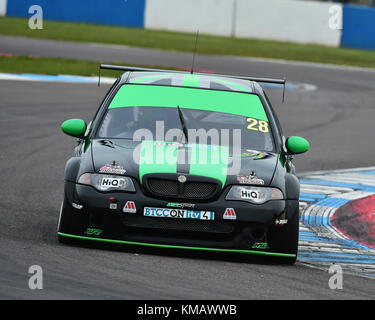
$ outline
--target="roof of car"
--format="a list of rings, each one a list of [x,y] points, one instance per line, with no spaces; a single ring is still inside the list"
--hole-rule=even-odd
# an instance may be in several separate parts
[[[201,75],[203,74],[193,74],[185,72],[178,73],[172,72],[171,73],[165,72],[131,72],[127,73],[124,73],[122,77],[122,82],[130,84],[143,84],[167,86],[186,87],[190,87],[216,90],[252,93],[260,93],[262,90],[258,83],[254,81],[244,80],[220,76],[213,74]]]

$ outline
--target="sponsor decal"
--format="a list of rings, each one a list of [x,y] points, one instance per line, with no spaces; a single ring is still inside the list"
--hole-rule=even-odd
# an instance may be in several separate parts
[[[276,225],[284,225],[288,223],[288,220],[286,219],[276,219],[275,222]]]
[[[111,188],[118,188],[122,187],[125,183],[125,180],[122,178],[115,178],[109,177],[105,177],[101,179],[100,186],[101,184],[102,189]]]
[[[244,176],[238,175],[237,177],[237,181],[240,183],[247,184],[251,184],[264,185],[264,180],[257,177],[255,172],[253,170],[249,176]]]
[[[198,144],[185,144],[185,147],[189,148],[204,149],[211,150],[215,150],[215,151],[219,150],[218,146],[214,145]]]
[[[175,146],[179,148],[181,148],[185,145],[184,144],[177,142],[161,141],[154,141],[154,145],[159,146]]]
[[[130,213],[136,213],[137,209],[136,211],[136,206],[134,201],[127,201],[123,209],[123,212]]]
[[[255,191],[247,189],[241,189],[241,193],[240,195],[242,199],[258,199],[259,197],[259,192],[257,191]]]
[[[86,234],[89,236],[99,236],[102,232],[102,230],[100,229],[91,228],[87,228],[86,230]]]
[[[224,211],[223,219],[229,219],[236,220],[236,214],[234,209],[232,208],[226,208],[225,213]]]
[[[179,209],[159,208],[145,207],[144,210],[144,216],[164,218],[175,218],[186,219],[209,220],[214,220],[214,212],[212,211],[205,211],[191,210]]]
[[[184,208],[194,208],[195,206],[195,204],[187,203],[167,203],[167,207]]]
[[[256,249],[268,249],[269,247],[267,242],[256,242],[256,244],[255,242],[251,248]]]
[[[122,175],[126,173],[126,170],[121,166],[116,163],[116,161],[113,161],[113,163],[111,165],[107,164],[103,166],[99,169],[99,172],[102,173],[117,174]]]
[[[76,209],[81,210],[83,207],[83,205],[75,204],[77,203],[72,202],[72,207]]]
[[[245,157],[253,157],[254,159],[255,160],[262,159],[266,158],[270,156],[270,154],[266,152],[262,152],[257,150],[247,149],[246,152],[242,153],[241,155]]]

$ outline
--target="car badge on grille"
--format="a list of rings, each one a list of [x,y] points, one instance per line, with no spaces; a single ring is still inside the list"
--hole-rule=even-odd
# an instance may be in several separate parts
[[[179,176],[178,177],[178,181],[181,183],[185,183],[187,179],[185,175],[181,175]]]

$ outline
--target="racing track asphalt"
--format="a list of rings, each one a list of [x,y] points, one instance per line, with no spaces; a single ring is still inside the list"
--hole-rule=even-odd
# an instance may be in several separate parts
[[[0,169],[2,181],[0,189],[0,299],[7,299],[269,299],[374,299],[375,281],[344,273],[344,288],[340,290],[329,290],[328,282],[331,275],[322,270],[309,268],[299,262],[294,266],[283,266],[252,258],[249,263],[228,257],[183,253],[157,252],[153,250],[108,248],[60,245],[56,239],[56,229],[63,188],[63,171],[65,162],[72,154],[75,140],[60,133],[60,123],[69,118],[82,118],[89,121],[109,86],[104,85],[99,88],[92,84],[70,84],[12,81],[0,81]],[[375,73],[337,68],[255,61],[244,58],[199,55],[197,59],[197,67],[224,73],[243,73],[247,70],[257,76],[286,76],[290,81],[308,83],[318,86],[316,91],[288,91],[285,105],[280,104],[280,92],[271,95],[286,135],[304,135],[311,143],[311,151],[296,158],[297,170],[302,171],[374,166],[372,158],[374,146],[373,132]],[[141,50],[143,56],[148,56],[148,64],[156,64],[186,66],[182,60],[189,55],[137,49],[130,50]],[[28,286],[30,265],[40,265],[43,269],[43,290],[30,290]],[[12,48],[4,45],[4,39],[0,37],[0,52],[10,52]],[[64,55],[63,47],[72,54],[68,43],[61,47],[55,55]],[[87,55],[96,56],[93,47],[88,46]],[[128,54],[127,63],[142,63],[134,57],[132,61]],[[25,46],[23,53],[27,53],[29,46]],[[99,53],[95,60],[102,60]]]

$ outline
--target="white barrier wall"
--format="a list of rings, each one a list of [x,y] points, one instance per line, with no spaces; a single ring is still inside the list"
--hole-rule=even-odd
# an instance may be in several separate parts
[[[341,30],[333,30],[329,28],[329,20],[332,15],[328,12],[333,3],[326,3],[309,1],[275,0],[237,0],[237,9],[235,19],[235,37],[267,39],[305,43],[315,43],[333,46],[339,46],[341,39]]]
[[[0,16],[5,16],[6,12],[6,10],[7,0],[0,0]]]
[[[332,46],[339,46],[341,39],[341,30],[330,30],[328,23],[333,14],[328,11],[332,5],[343,7],[336,3],[317,2],[313,1],[279,0],[146,0],[144,27],[149,29],[153,29],[188,32],[195,32],[199,29],[200,33],[248,38],[254,38],[305,43],[314,43]]]
[[[234,28],[233,24],[234,6],[234,0],[147,0],[146,2],[144,27],[148,29],[168,30],[172,31],[193,32],[199,31],[201,33],[217,35],[232,36]]]

